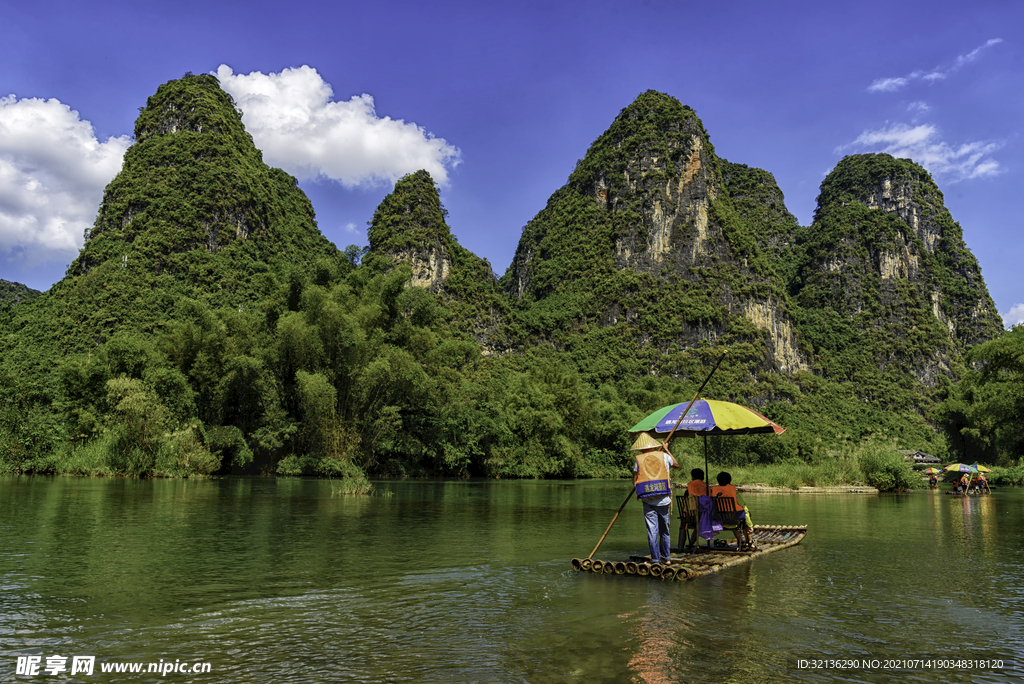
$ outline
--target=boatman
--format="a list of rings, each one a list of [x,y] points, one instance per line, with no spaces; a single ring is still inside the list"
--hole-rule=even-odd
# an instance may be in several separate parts
[[[643,503],[644,513],[652,562],[671,565],[670,509],[671,499],[671,487],[669,469],[679,467],[672,456],[662,445],[647,433],[641,433],[632,446],[632,450],[638,451],[634,468],[634,484],[637,496]]]

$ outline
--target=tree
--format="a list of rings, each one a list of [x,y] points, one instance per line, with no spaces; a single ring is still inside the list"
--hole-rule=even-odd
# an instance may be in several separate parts
[[[948,388],[945,399],[936,410],[936,416],[945,429],[953,448],[964,462],[980,461],[993,464],[1010,465],[1024,455],[1024,433],[1019,429],[1024,417],[1024,325],[1018,325],[1001,337],[981,344],[971,350],[967,358],[976,368],[968,372],[959,384]]]

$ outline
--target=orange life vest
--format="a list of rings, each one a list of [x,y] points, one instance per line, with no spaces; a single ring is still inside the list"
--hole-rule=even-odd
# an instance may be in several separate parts
[[[671,487],[668,469],[665,463],[665,455],[661,450],[642,452],[636,456],[638,468],[634,479],[636,492],[639,499],[667,496],[671,494]]]
[[[692,480],[687,485],[688,494],[691,496],[702,496],[707,494],[707,487],[705,482],[701,480]]]
[[[744,507],[739,504],[737,497],[737,492],[735,486],[731,484],[727,485],[717,485],[712,488],[712,496],[715,497],[721,496],[736,499],[736,510],[739,511],[744,510]]]

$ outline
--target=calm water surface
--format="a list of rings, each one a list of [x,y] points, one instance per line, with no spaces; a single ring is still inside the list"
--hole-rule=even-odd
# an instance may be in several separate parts
[[[589,553],[627,492],[628,482],[380,482],[382,497],[332,495],[330,482],[294,479],[158,480],[0,478],[0,682],[530,682],[869,682],[1024,681],[1024,491],[1000,489],[990,497],[962,500],[929,491],[905,495],[746,495],[747,502],[760,524],[809,524],[809,534],[801,545],[690,583],[573,572],[568,560]],[[1004,659],[1004,670],[802,668],[800,659]],[[596,557],[616,559],[647,550],[640,505],[628,505]],[[93,675],[16,675],[17,656],[33,656],[72,656],[96,656]],[[210,663],[210,673],[120,674],[99,672],[103,663]]]

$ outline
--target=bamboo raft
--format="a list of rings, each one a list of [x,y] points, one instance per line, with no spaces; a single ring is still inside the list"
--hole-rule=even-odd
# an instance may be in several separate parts
[[[752,540],[756,548],[750,551],[737,551],[734,545],[724,546],[701,547],[698,551],[686,553],[672,553],[672,565],[651,564],[649,556],[631,556],[628,561],[611,561],[573,558],[571,564],[573,569],[604,574],[624,574],[655,577],[667,580],[689,580],[708,575],[770,553],[794,546],[802,541],[807,532],[807,525],[785,526],[769,526],[755,525],[751,532]]]

